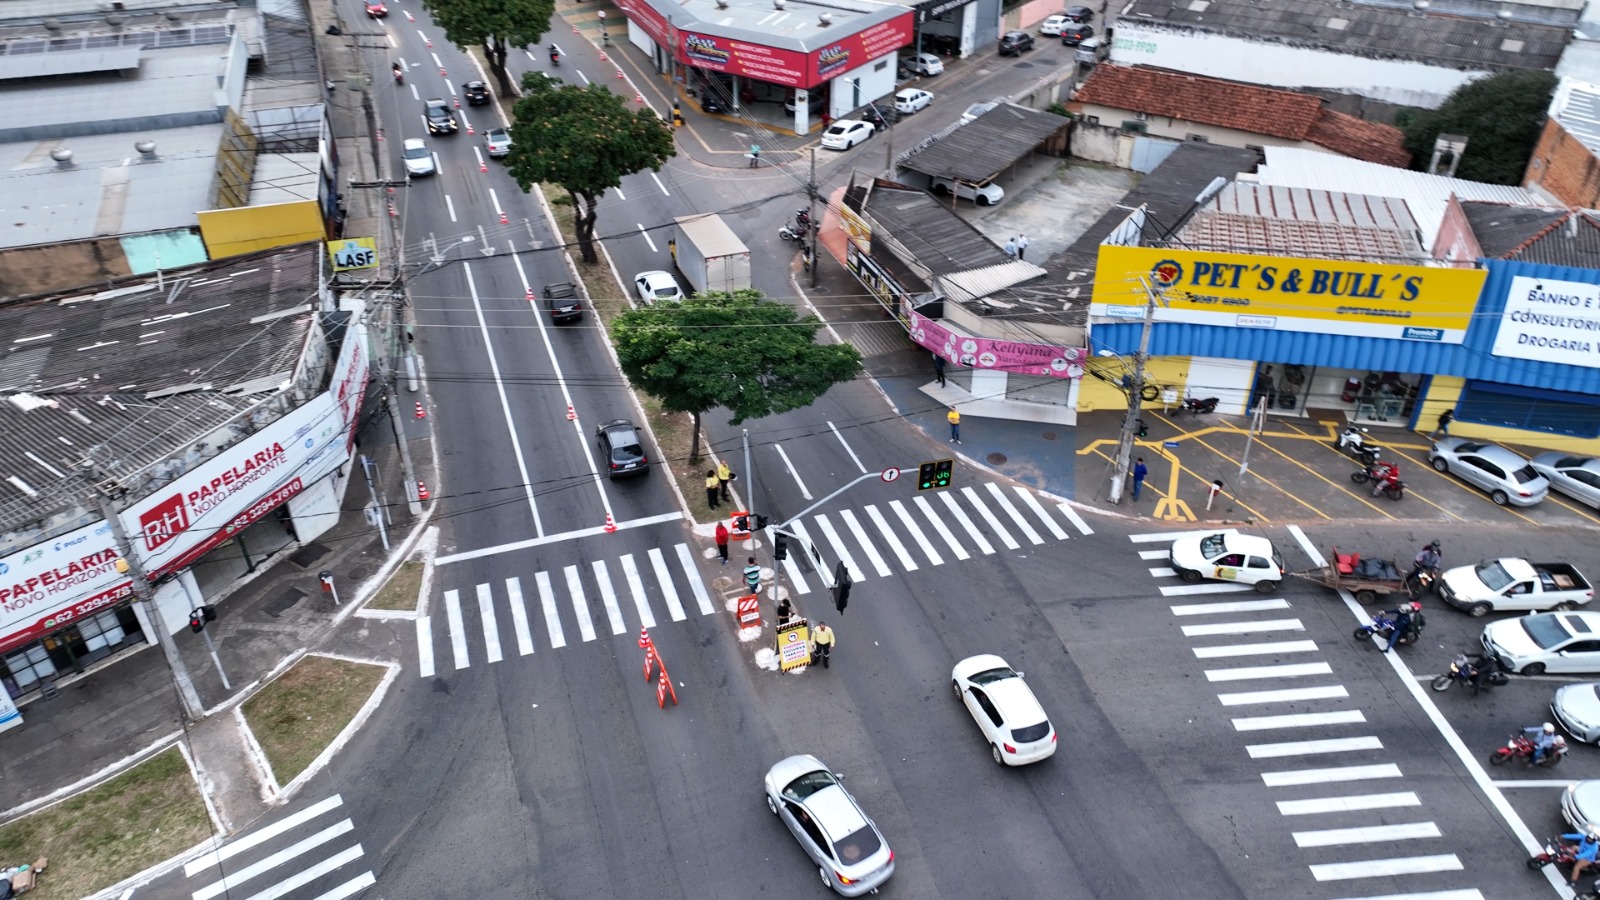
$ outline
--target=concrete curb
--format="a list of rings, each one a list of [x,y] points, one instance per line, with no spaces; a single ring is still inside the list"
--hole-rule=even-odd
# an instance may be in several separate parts
[[[332,759],[358,733],[381,703],[401,670],[401,665],[397,662],[362,658],[330,653],[312,653],[307,656],[317,656],[356,664],[378,666],[386,669],[386,673],[367,700],[331,743],[298,775],[288,784],[276,790],[275,795],[268,801],[274,805],[282,805],[331,763]]]

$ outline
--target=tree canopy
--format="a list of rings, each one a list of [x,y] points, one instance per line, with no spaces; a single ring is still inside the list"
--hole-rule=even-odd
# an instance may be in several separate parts
[[[793,306],[766,299],[760,291],[708,292],[683,301],[669,301],[624,312],[613,323],[612,333],[622,370],[634,387],[658,399],[666,410],[691,414],[695,418],[691,458],[698,459],[701,415],[716,407],[727,408],[732,424],[808,406],[835,384],[853,379],[862,372],[861,355],[849,344],[818,345],[814,339],[823,322],[812,315],[801,317]]]
[[[1468,83],[1455,90],[1437,110],[1415,112],[1399,124],[1405,134],[1405,148],[1413,154],[1413,165],[1425,170],[1434,152],[1435,140],[1440,133],[1466,135],[1468,141],[1455,175],[1459,178],[1497,184],[1520,184],[1533,149],[1537,144],[1557,79],[1551,71],[1515,70],[1502,72]]]
[[[508,170],[525,192],[538,183],[557,183],[573,197],[576,235],[582,257],[589,264],[599,261],[592,241],[599,199],[606,190],[619,187],[624,176],[646,169],[656,171],[676,153],[671,127],[648,109],[630,109],[627,100],[597,83],[578,88],[530,71],[523,77],[524,96],[516,103],[511,131],[513,143],[507,162]]]
[[[424,4],[452,44],[463,49],[471,45],[482,46],[502,94],[510,95],[512,83],[505,65],[509,48],[538,44],[549,29],[549,23],[555,12],[555,0],[424,0]]]

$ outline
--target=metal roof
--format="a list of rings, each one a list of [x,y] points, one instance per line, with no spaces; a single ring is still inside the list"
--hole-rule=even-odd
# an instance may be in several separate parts
[[[225,74],[227,61],[217,46],[195,46],[145,53],[135,74],[125,78],[102,76],[65,80],[40,79],[24,83],[13,83],[0,93],[0,142],[45,139],[217,123],[222,120],[224,102],[219,99],[219,79]]]
[[[1401,200],[1367,195],[1232,182],[1194,213],[1179,233],[1178,241],[1199,248],[1241,252],[1282,253],[1294,256],[1365,260],[1375,262],[1415,260],[1425,256],[1416,223]]]
[[[89,49],[73,52],[57,52],[27,56],[19,55],[0,56],[0,81],[118,71],[138,68],[143,50],[139,46],[126,46]]]
[[[1437,237],[1451,193],[1463,201],[1472,200],[1519,205],[1537,205],[1541,202],[1531,191],[1518,187],[1487,184],[1391,167],[1326,153],[1297,148],[1268,146],[1265,150],[1266,162],[1257,170],[1254,180],[1265,185],[1358,193],[1402,199],[1419,227],[1423,246],[1430,251]]]
[[[1467,202],[1460,206],[1485,257],[1600,270],[1600,222],[1594,212],[1544,207],[1515,207],[1498,204]]]
[[[1600,155],[1600,86],[1568,78],[1562,78],[1553,96],[1548,115],[1557,121],[1570,134],[1596,155]]]
[[[1035,110],[1009,103],[1002,103],[970,122],[950,130],[920,149],[902,157],[899,166],[927,175],[974,183],[987,182],[1009,166],[1031,153],[1046,140],[1070,126],[1071,119],[1049,112]]]
[[[1457,69],[1553,69],[1570,39],[1579,10],[1518,3],[1492,3],[1485,0],[1435,0],[1424,13],[1410,3],[1344,2],[1337,0],[1134,0],[1120,11],[1120,20],[1326,49],[1369,57],[1414,60]]]
[[[925,191],[879,181],[872,186],[865,199],[864,214],[883,226],[918,263],[936,276],[1003,264],[1011,258],[969,222],[949,209],[948,205]]]
[[[320,182],[320,158],[317,152],[282,154],[264,154],[257,156],[248,205],[261,206],[317,199]]]

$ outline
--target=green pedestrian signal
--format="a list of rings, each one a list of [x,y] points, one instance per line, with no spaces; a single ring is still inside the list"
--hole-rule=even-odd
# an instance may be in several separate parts
[[[953,472],[953,460],[947,459],[933,462],[927,462],[919,465],[918,491],[923,491],[947,487],[951,484]]]

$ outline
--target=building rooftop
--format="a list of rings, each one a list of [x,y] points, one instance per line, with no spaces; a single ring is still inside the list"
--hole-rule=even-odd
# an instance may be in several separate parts
[[[963,217],[950,210],[947,203],[923,190],[878,181],[872,187],[865,200],[865,214],[883,225],[898,243],[932,275],[937,276],[1006,263],[1011,260],[1003,250]]]
[[[1463,202],[1462,210],[1485,257],[1600,270],[1600,222],[1595,211],[1545,207],[1509,206],[1495,203]]]
[[[715,36],[750,41],[753,45],[782,48],[807,53],[824,48],[871,25],[889,21],[910,12],[904,5],[870,0],[828,0],[824,3],[809,3],[804,0],[789,0],[780,7],[771,0],[620,0],[618,6],[634,20],[639,16],[629,9],[635,5],[651,6],[661,18],[671,17],[672,28],[681,33],[699,31]],[[756,49],[753,58],[771,56]],[[899,48],[887,46],[873,56]]]
[[[1457,69],[1553,69],[1570,39],[1582,5],[1495,3],[1484,0],[1435,0],[1423,14],[1408,2],[1345,2],[1330,0],[1134,0],[1119,13],[1122,20],[1306,46],[1371,57],[1414,60]]]
[[[986,182],[1017,161],[1031,153],[1041,144],[1070,125],[1071,120],[1055,113],[1030,109],[1010,103],[1001,103],[968,123],[947,129],[921,148],[902,156],[898,166],[927,175],[975,183]]]
[[[1425,256],[1416,223],[1401,200],[1359,194],[1276,187],[1233,181],[1197,210],[1180,230],[1178,241],[1201,249],[1380,262],[1414,262]]]
[[[1568,78],[1562,78],[1554,92],[1548,114],[1549,118],[1556,120],[1567,132],[1587,147],[1592,154],[1600,155],[1600,86]]]

